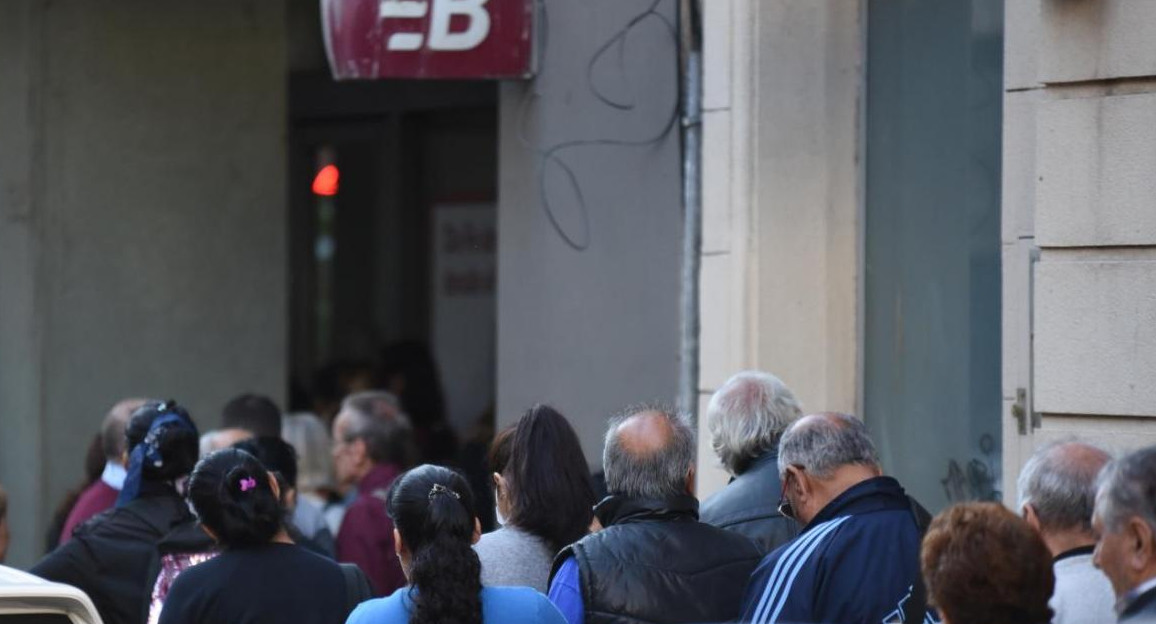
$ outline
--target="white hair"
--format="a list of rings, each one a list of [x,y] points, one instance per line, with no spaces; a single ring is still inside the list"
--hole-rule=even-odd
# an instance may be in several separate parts
[[[743,371],[732,376],[712,395],[707,408],[707,423],[711,436],[711,446],[725,468],[733,474],[740,474],[748,468],[751,462],[768,451],[775,449],[783,432],[802,415],[802,409],[794,395],[779,378],[771,374],[759,371]]]
[[[1091,521],[1094,509],[1098,475],[1103,467],[1111,460],[1111,456],[1104,450],[1092,445],[1072,440],[1067,440],[1046,445],[1035,451],[1025,464],[1017,480],[1017,507],[1022,510],[1028,503],[1033,507],[1043,530],[1065,530],[1078,529],[1085,532],[1092,532]]]
[[[1118,532],[1130,516],[1140,518],[1156,533],[1156,488],[1151,487],[1156,481],[1156,447],[1146,447],[1133,452],[1106,465],[1099,475],[1095,509],[1106,529],[1111,532]]]
[[[333,485],[333,463],[331,457],[331,439],[328,429],[318,417],[310,413],[305,412],[284,415],[282,431],[282,438],[296,449],[298,457],[298,489],[308,492]]]

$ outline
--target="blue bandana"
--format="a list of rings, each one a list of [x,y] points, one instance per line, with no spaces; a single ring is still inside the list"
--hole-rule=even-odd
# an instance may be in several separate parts
[[[140,492],[143,469],[146,463],[158,468],[163,467],[164,459],[160,452],[158,441],[162,433],[171,427],[188,430],[196,433],[194,426],[184,418],[175,412],[163,411],[153,421],[143,441],[135,446],[131,451],[124,484],[118,496],[116,506],[120,507],[136,499]]]

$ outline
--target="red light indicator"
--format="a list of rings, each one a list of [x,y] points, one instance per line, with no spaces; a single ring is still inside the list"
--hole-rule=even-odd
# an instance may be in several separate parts
[[[316,175],[312,185],[312,190],[314,194],[322,196],[335,196],[338,192],[340,175],[337,166],[330,164],[322,168]]]

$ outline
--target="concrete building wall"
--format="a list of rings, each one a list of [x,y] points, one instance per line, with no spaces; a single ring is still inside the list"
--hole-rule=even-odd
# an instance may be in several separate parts
[[[656,13],[646,13],[648,2],[577,3],[547,0],[541,13],[539,71],[536,80],[501,85],[499,139],[497,416],[499,427],[512,423],[534,402],[551,402],[575,424],[591,465],[599,466],[606,418],[631,402],[656,400],[672,403],[677,395],[679,332],[679,273],[682,232],[679,145],[674,116],[678,95],[676,40],[672,29],[673,3],[661,3]],[[635,17],[641,17],[633,28],[626,28]]]
[[[1004,170],[1003,175],[1004,316],[1005,494],[1014,497],[1014,477],[1032,447],[1057,437],[1079,435],[1122,450],[1156,442],[1156,430],[1147,419],[1156,415],[1156,395],[1150,382],[1156,373],[1156,331],[1156,192],[1156,3],[1109,0],[1094,2],[1045,2],[1006,2]],[[1038,427],[1020,436],[1011,413],[1018,387],[1028,391],[1031,410],[1040,413]],[[1039,261],[1033,266],[1029,255],[1038,247]]]
[[[712,0],[704,3],[705,106],[704,135],[704,240],[702,260],[700,414],[704,414],[708,398],[729,376],[745,368],[765,369],[781,377],[810,411],[859,411],[861,304],[861,120],[863,85],[863,10],[860,2],[797,0],[764,3],[757,0]],[[707,496],[727,482],[709,446],[709,436],[704,419],[699,426],[699,496]]]
[[[81,480],[84,451],[108,406],[125,395],[172,397],[188,405],[202,427],[215,426],[222,403],[241,391],[257,391],[284,399],[286,342],[285,92],[286,40],[283,4],[254,0],[191,5],[137,1],[112,3],[20,1],[6,7],[0,31],[0,188],[0,431],[0,481],[10,490],[13,539],[12,563],[29,564],[40,554],[43,527],[61,494]]]

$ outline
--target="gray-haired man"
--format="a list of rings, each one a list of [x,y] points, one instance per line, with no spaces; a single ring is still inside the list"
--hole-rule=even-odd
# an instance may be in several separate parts
[[[1111,458],[1103,449],[1087,444],[1073,441],[1053,444],[1038,449],[1026,463],[1018,478],[1018,506],[1027,522],[1040,533],[1054,559],[1055,589],[1049,603],[1054,613],[1053,624],[1107,624],[1116,620],[1113,612],[1114,596],[1108,579],[1093,566],[1092,559],[1096,539],[1091,525],[1096,493],[1097,476]]]
[[[603,460],[609,496],[595,507],[595,514],[604,528],[563,549],[555,560],[549,595],[570,624],[617,622],[684,623],[734,621],[744,585],[760,554],[746,537],[697,521],[698,502],[693,496],[695,440],[693,430],[684,417],[662,409],[642,408],[613,419],[607,432]]]
[[[883,476],[875,448],[862,421],[848,414],[811,414],[791,424],[780,441],[778,467],[783,484],[782,511],[804,525],[799,536],[766,556],[752,575],[743,602],[741,621],[757,624],[812,622],[904,622],[915,624],[931,618],[926,609],[926,593],[920,580],[919,556],[922,533],[931,517],[909,497],[894,478]]]
[[[798,535],[798,524],[778,512],[777,503],[781,488],[777,464],[779,439],[786,428],[801,417],[801,408],[793,393],[774,375],[757,371],[743,371],[730,378],[715,393],[708,404],[706,419],[711,435],[712,448],[733,478],[725,488],[704,502],[700,511],[700,518],[703,522],[742,534],[752,540],[764,555]]]
[[[1117,597],[1116,608],[1120,622],[1156,622],[1156,447],[1146,447],[1109,464],[1100,475],[1092,526],[1098,537],[1092,562],[1107,575]]]

